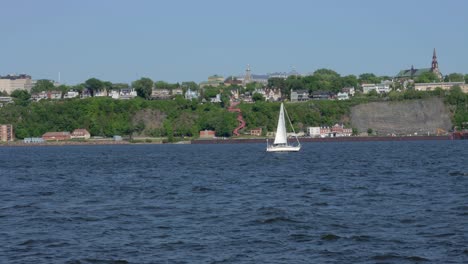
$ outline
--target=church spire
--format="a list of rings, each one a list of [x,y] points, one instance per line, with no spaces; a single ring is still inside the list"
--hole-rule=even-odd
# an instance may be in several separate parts
[[[438,63],[436,54],[436,50],[435,47],[433,51],[432,64],[431,69],[434,73],[437,69],[438,72]]]
[[[436,53],[436,49],[434,47],[433,53],[431,69],[432,72],[436,74],[439,78],[440,79],[442,79],[442,74],[440,72],[438,65],[437,57]]]

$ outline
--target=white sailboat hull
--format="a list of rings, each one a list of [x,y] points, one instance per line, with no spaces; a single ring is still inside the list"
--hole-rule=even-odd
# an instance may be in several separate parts
[[[272,145],[268,145],[266,151],[269,152],[297,152],[300,150],[301,146],[296,146],[282,145],[276,146]]]

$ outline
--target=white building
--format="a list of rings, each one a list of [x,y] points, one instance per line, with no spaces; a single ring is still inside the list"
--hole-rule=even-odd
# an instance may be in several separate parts
[[[321,133],[321,128],[319,127],[308,127],[307,130],[307,134],[311,137],[320,137]]]
[[[76,91],[68,91],[65,95],[64,93],[64,98],[75,98],[79,96],[79,93]]]
[[[213,103],[219,103],[223,102],[221,100],[221,94],[216,94],[216,97],[210,98],[210,102]]]
[[[348,100],[349,98],[349,97],[348,93],[342,92],[344,93],[339,92],[336,97],[338,101],[339,100]]]
[[[391,82],[385,81],[384,81],[379,84],[363,84],[361,85],[363,89],[363,93],[366,94],[373,90],[380,94],[381,93],[386,93],[390,92],[390,86]]]
[[[199,96],[197,91],[193,91],[189,88],[186,92],[185,95],[185,99],[190,100],[194,99],[198,99]]]
[[[0,76],[0,91],[5,92],[9,94],[16,90],[25,90],[30,91],[33,85],[33,83],[31,79],[31,76],[24,74],[20,74],[22,75],[14,75]]]

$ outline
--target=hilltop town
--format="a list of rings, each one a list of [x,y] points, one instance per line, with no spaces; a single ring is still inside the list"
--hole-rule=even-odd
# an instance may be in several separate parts
[[[454,73],[442,74],[438,64],[436,50],[434,49],[430,67],[402,69],[393,76],[377,76],[371,73],[364,73],[358,76],[351,75],[343,76],[330,69],[320,69],[311,74],[301,74],[296,71],[261,74],[253,74],[249,65],[242,76],[226,76],[214,75],[200,83],[191,82],[171,83],[142,78],[129,84],[112,82],[91,78],[80,84],[70,86],[51,80],[34,80],[27,74],[0,76],[0,131],[1,141],[8,142],[21,139],[26,143],[79,139],[84,140],[107,137],[120,142],[122,137],[132,140],[139,138],[164,138],[170,142],[177,138],[252,137],[267,137],[272,136],[277,108],[276,102],[296,103],[291,109],[294,125],[301,136],[312,137],[337,137],[408,134],[443,134],[452,129],[463,129],[468,120],[467,110],[457,107],[468,101],[468,74]],[[364,128],[354,115],[354,125],[351,120],[351,108],[364,103],[423,99],[431,97],[442,98],[448,108],[445,120],[435,122],[433,126],[418,130],[371,127]]]

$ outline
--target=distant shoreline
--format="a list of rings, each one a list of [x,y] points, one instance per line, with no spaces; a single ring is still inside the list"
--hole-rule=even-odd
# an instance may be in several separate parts
[[[137,143],[131,143],[127,141],[118,141],[105,140],[101,141],[48,141],[40,143],[25,143],[22,141],[11,142],[0,144],[0,147],[19,147],[40,146],[82,146],[105,145],[118,145],[139,144]]]
[[[23,147],[46,146],[86,146],[109,145],[143,145],[166,144],[238,144],[261,143],[265,143],[267,139],[265,138],[228,138],[224,139],[220,138],[214,139],[196,139],[189,141],[184,141],[171,143],[153,142],[136,142],[136,143],[123,140],[124,141],[101,140],[93,141],[51,141],[40,143],[25,143],[20,141],[4,143],[0,144],[0,147]],[[310,142],[314,143],[325,142],[366,142],[389,141],[402,141],[445,140],[455,140],[449,135],[444,136],[400,136],[394,137],[386,136],[378,137],[380,136],[368,137],[346,137],[324,138],[301,138],[299,139],[301,143]],[[274,140],[269,138],[268,141],[272,141]],[[294,140],[290,139],[291,143]]]

